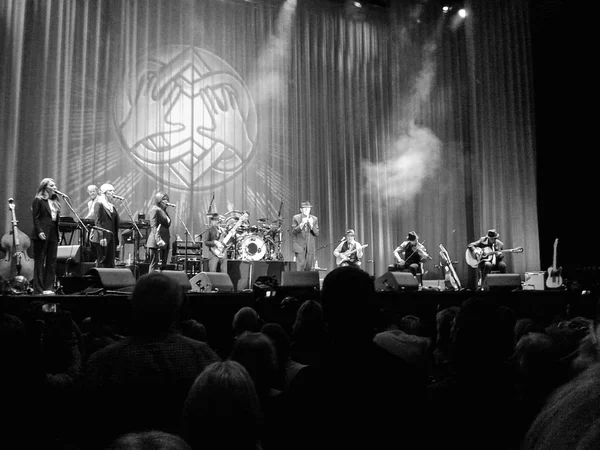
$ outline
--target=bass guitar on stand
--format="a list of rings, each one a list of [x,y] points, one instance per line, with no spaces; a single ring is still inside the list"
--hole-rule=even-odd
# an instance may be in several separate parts
[[[226,235],[222,235],[220,239],[214,241],[215,245],[214,247],[211,247],[211,251],[219,258],[223,258],[225,254],[227,244],[243,221],[248,218],[248,213],[243,213],[236,223],[229,231]]]
[[[561,275],[562,269],[561,267],[557,267],[557,254],[558,238],[556,238],[554,243],[553,260],[553,265],[547,270],[548,274],[546,281],[546,287],[550,289],[558,288],[563,285],[563,280]]]

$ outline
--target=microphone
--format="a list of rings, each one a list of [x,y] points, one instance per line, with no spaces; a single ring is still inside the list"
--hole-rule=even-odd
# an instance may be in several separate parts
[[[174,207],[175,209],[176,205],[175,204],[167,202],[166,205],[167,206]]]
[[[67,197],[68,199],[69,196],[56,189],[55,190],[54,189],[55,193],[64,197]]]
[[[107,229],[100,227],[94,225],[89,228],[95,229],[99,231],[110,233],[112,234],[113,232]]]
[[[8,201],[9,204],[14,204],[14,200],[13,198],[9,198]]]
[[[123,200],[122,201],[126,200],[125,198],[116,194],[113,194],[113,197],[119,200]]]

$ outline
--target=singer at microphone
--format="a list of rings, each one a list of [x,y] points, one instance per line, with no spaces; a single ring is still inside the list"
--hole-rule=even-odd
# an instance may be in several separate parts
[[[170,244],[170,228],[171,220],[167,212],[167,206],[175,207],[176,205],[169,202],[169,196],[163,192],[157,192],[153,197],[154,204],[149,211],[150,231],[148,237],[146,246],[148,250],[150,258],[149,271],[164,270],[166,267]]]
[[[106,268],[115,268],[116,249],[119,244],[119,232],[120,217],[117,209],[112,202],[114,197],[114,186],[108,183],[104,183],[100,188],[100,193],[94,206],[94,213],[95,223],[90,234],[90,242],[97,244],[95,246],[97,253],[97,267]]]
[[[125,197],[117,195],[118,194],[112,194],[113,198],[123,201],[127,200],[125,198]]]
[[[297,271],[309,271],[313,270],[315,260],[316,244],[315,239],[319,234],[318,218],[310,214],[312,206],[309,201],[303,201],[300,206],[300,214],[293,215],[291,233],[293,236],[293,250],[295,254]]]
[[[176,208],[176,205],[172,203],[168,203],[167,201],[166,206]]]

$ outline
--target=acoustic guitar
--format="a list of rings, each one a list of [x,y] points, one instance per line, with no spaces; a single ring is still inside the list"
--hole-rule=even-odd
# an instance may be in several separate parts
[[[349,250],[343,253],[341,253],[339,257],[336,257],[336,265],[339,266],[343,263],[349,260],[350,256],[356,252],[360,249],[364,249],[364,248],[368,247],[369,244],[364,244],[366,245],[358,246],[353,250]]]
[[[563,280],[561,274],[562,268],[557,266],[557,254],[558,238],[556,238],[554,243],[553,260],[553,265],[547,270],[548,274],[546,281],[546,287],[550,289],[557,288],[561,287],[563,284]]]
[[[494,266],[496,262],[496,257],[497,253],[523,253],[523,247],[518,247],[509,249],[493,251],[489,246],[484,248],[476,247],[472,250],[474,250],[474,255],[472,255],[470,249],[467,249],[465,253],[465,258],[468,265],[473,268],[477,268],[481,262],[491,262]]]
[[[219,240],[214,241],[215,245],[214,247],[211,247],[211,251],[219,258],[223,258],[225,254],[227,244],[238,228],[242,222],[248,218],[248,213],[244,213],[238,220],[236,224],[232,227],[226,235],[222,235]]]

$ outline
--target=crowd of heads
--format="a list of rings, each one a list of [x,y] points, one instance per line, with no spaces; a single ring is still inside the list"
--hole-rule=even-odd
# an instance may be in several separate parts
[[[352,405],[385,406],[386,400],[378,389],[398,390],[394,383],[407,385],[399,392],[406,410],[417,411],[425,404],[434,412],[429,420],[443,433],[462,420],[472,421],[487,433],[500,431],[493,427],[514,425],[515,432],[502,441],[502,445],[523,445],[527,448],[551,448],[552,439],[565,443],[567,438],[556,433],[556,423],[569,426],[568,438],[589,448],[598,442],[596,406],[590,401],[600,390],[599,318],[561,317],[546,325],[528,317],[518,317],[514,310],[500,304],[497,297],[473,296],[460,304],[440,308],[432,319],[388,310],[374,310],[374,280],[365,272],[352,267],[340,267],[326,275],[319,295],[301,301],[288,295],[287,313],[295,316],[289,328],[263,315],[257,306],[244,306],[235,311],[230,321],[231,345],[225,354],[216,355],[210,348],[210,330],[181,312],[186,298],[176,281],[158,272],[140,277],[130,297],[131,327],[126,334],[119,334],[107,316],[97,315],[77,323],[67,310],[48,311],[44,302],[32,302],[19,318],[5,313],[2,331],[3,341],[8,344],[3,378],[11,387],[37,383],[42,390],[52,386],[52,395],[41,398],[57,399],[56,390],[83,389],[88,385],[86,366],[91,357],[119,345],[124,353],[131,339],[139,341],[153,364],[179,367],[178,351],[203,344],[204,359],[181,400],[178,429],[128,430],[111,440],[110,449],[280,448],[284,440],[276,430],[290,431],[290,423],[303,428],[297,432],[333,432],[321,424],[311,431],[307,417],[323,418],[334,410],[352,424]],[[499,416],[500,425],[493,425],[494,408],[516,408],[509,421]],[[452,413],[458,398],[481,411]],[[359,416],[365,422],[389,419],[372,413]],[[14,421],[29,413],[22,406]],[[7,405],[18,405],[17,399],[7,397]],[[353,389],[353,398],[345,398],[345,389]],[[183,335],[172,350],[174,336]],[[434,445],[435,436],[422,441]],[[300,436],[296,444],[308,445]],[[149,371],[145,383],[153,383]],[[488,414],[488,423],[478,422]]]

